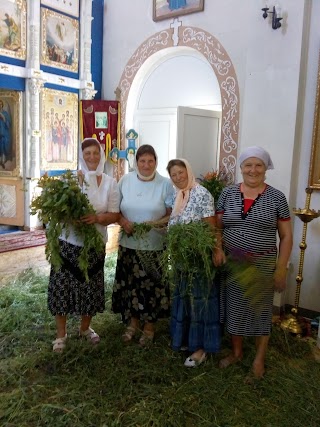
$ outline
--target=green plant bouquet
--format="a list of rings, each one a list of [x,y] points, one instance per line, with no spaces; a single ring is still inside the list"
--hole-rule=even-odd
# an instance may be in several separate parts
[[[220,195],[222,191],[227,185],[227,179],[225,175],[221,172],[215,171],[211,171],[213,172],[209,172],[205,175],[198,179],[199,183],[203,186],[210,192],[214,199],[215,204],[216,204]]]
[[[162,274],[161,271],[161,260],[157,253],[152,251],[144,250],[137,248],[137,254],[142,266],[146,273],[157,279],[161,279]],[[153,229],[158,231],[162,233],[166,232],[167,227],[165,223],[155,221],[151,222],[144,222],[140,223],[134,222],[133,225],[133,229],[129,235],[122,228],[120,233],[124,233],[131,236],[136,240],[142,240],[146,239],[148,233]]]
[[[168,229],[165,241],[165,248],[162,259],[162,263],[164,274],[164,279],[174,284],[178,278],[184,276],[190,285],[195,278],[200,276],[206,281],[212,281],[214,277],[216,269],[213,264],[212,255],[213,250],[216,244],[216,236],[211,226],[207,223],[203,221],[171,225]]]
[[[258,312],[262,310],[266,307],[265,298],[268,293],[272,292],[274,286],[274,282],[272,277],[266,275],[259,267],[259,265],[263,265],[268,271],[272,271],[272,266],[274,265],[274,261],[264,257],[259,257],[258,264],[255,261],[253,257],[236,254],[226,256],[228,257],[224,268],[227,272],[231,273],[234,280],[243,292],[243,296],[246,298],[253,309]]]
[[[82,193],[77,176],[70,171],[67,171],[59,177],[50,177],[45,174],[38,181],[37,186],[42,189],[41,193],[33,199],[30,205],[31,215],[38,214],[40,219],[46,224],[46,232],[47,242],[45,251],[47,260],[51,263],[56,270],[60,268],[62,264],[59,247],[59,237],[63,229],[68,234],[71,225],[73,227],[77,236],[83,239],[84,244],[79,256],[79,267],[88,282],[89,253],[93,250],[98,253],[105,250],[105,245],[101,235],[93,224],[89,225],[81,222],[80,218],[88,214],[95,213],[94,209],[90,203],[86,194]]]

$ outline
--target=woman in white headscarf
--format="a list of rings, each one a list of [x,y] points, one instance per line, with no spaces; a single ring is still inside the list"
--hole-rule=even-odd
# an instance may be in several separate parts
[[[205,361],[208,353],[217,353],[220,349],[220,343],[221,339],[219,318],[218,289],[213,280],[208,280],[202,277],[202,271],[197,272],[196,276],[191,281],[182,270],[181,276],[177,281],[172,301],[172,306],[170,330],[173,350],[179,351],[184,348],[190,352],[190,356],[184,362],[185,367],[196,367]],[[169,229],[176,224],[185,224],[193,222],[205,221],[211,226],[214,233],[216,224],[214,203],[214,199],[208,190],[196,182],[195,178],[190,165],[186,159],[172,159],[167,166],[167,170],[176,189],[172,213],[168,225]],[[217,246],[212,248],[213,262],[217,267],[225,261],[224,254],[221,250],[219,237],[218,235]]]
[[[167,222],[170,213],[173,188],[169,179],[160,175],[156,170],[157,166],[157,156],[153,147],[147,143],[139,147],[136,154],[136,169],[123,176],[119,182],[121,197],[120,207],[121,213],[119,223],[123,229],[119,243],[118,257],[112,299],[112,311],[121,314],[123,323],[127,326],[122,336],[123,342],[129,343],[142,331],[139,342],[142,347],[153,341],[155,331],[154,326],[158,318],[169,317],[169,288],[167,284],[163,283],[160,264],[164,240],[164,236],[155,229],[150,230],[142,236],[137,236],[133,233],[135,224],[158,222]]]
[[[48,295],[48,306],[51,313],[55,316],[57,331],[56,338],[53,342],[53,351],[62,352],[65,348],[67,337],[66,321],[68,315],[72,314],[81,316],[79,334],[93,344],[97,344],[100,340],[99,336],[90,326],[92,317],[98,312],[103,312],[105,307],[104,284],[104,270],[105,252],[99,253],[94,252],[90,253],[88,270],[89,282],[87,282],[78,265],[78,258],[84,242],[70,225],[67,232],[63,231],[59,239],[60,253],[63,263],[58,271],[51,267]],[[94,224],[106,244],[107,241],[107,225],[116,222],[119,217],[119,209],[120,195],[117,183],[114,179],[103,173],[104,162],[105,158],[103,150],[99,142],[94,138],[87,138],[82,141],[80,152],[80,162],[79,181],[83,192],[87,194],[89,200],[96,212],[85,216],[81,219],[84,224]]]
[[[228,273],[221,294],[221,321],[226,324],[227,331],[231,334],[232,348],[232,353],[220,361],[220,367],[225,368],[232,364],[239,362],[243,356],[243,336],[256,336],[256,354],[252,367],[253,378],[262,378],[265,371],[265,360],[271,327],[274,290],[281,292],[285,289],[286,281],[287,265],[292,247],[292,234],[289,207],[284,194],[280,191],[265,183],[266,171],[274,168],[269,153],[261,147],[253,146],[247,148],[240,154],[239,161],[243,180],[240,184],[231,185],[224,189],[219,198],[216,209],[219,227],[223,230],[223,241],[225,252],[241,264],[255,266],[257,278],[249,290],[245,291],[243,285],[239,281],[236,270]],[[277,234],[280,242],[277,246]]]

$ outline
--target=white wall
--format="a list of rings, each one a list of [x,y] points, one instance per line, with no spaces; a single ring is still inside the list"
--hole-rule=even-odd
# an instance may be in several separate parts
[[[304,207],[309,164],[319,44],[320,28],[317,24],[320,16],[320,2],[316,0],[279,0],[284,16],[282,29],[272,30],[269,19],[263,20],[261,8],[266,4],[273,6],[270,0],[241,0],[241,4],[236,0],[206,0],[204,12],[181,16],[182,25],[198,27],[210,33],[219,40],[231,58],[237,75],[240,91],[240,128],[239,143],[240,149],[250,145],[261,145],[269,150],[275,164],[275,170],[268,173],[268,182],[283,191],[289,199],[291,207]],[[172,19],[156,22],[152,20],[152,0],[105,0],[106,8],[104,42],[103,98],[114,99],[114,92],[120,80],[124,67],[137,48],[151,35],[169,27]],[[305,308],[320,311],[319,284],[319,266],[320,220],[316,220],[309,225],[308,242],[305,263],[305,271],[300,305]],[[293,303],[295,288],[295,277],[298,263],[302,224],[294,218],[295,240],[287,302]],[[309,31],[305,16],[311,3],[313,7],[310,26],[310,44],[307,57],[307,68],[301,60],[301,51],[305,55],[308,38],[303,37],[303,30]],[[314,194],[313,205],[319,208],[319,194]]]
[[[304,52],[304,63],[306,70],[301,75],[301,95],[299,100],[300,114],[297,121],[297,131],[301,134],[300,142],[295,151],[295,162],[293,171],[292,181],[297,183],[294,187],[297,190],[292,193],[291,202],[293,207],[304,208],[306,201],[306,196],[305,189],[308,184],[308,178],[312,138],[314,112],[318,70],[320,42],[320,28],[319,24],[320,10],[320,2],[316,0],[312,0],[312,6],[310,17],[310,33],[307,47]],[[309,223],[307,231],[307,248],[305,252],[305,257],[303,269],[303,280],[301,288],[300,301],[300,306],[311,310],[320,311],[320,217]],[[302,237],[303,222],[298,218],[294,219],[294,248],[292,256],[292,269],[290,277],[290,285],[287,295],[287,300],[290,304],[294,303],[296,287],[295,276],[297,276],[300,253],[299,247]],[[320,210],[320,195],[319,191],[314,191],[311,198],[311,209]]]

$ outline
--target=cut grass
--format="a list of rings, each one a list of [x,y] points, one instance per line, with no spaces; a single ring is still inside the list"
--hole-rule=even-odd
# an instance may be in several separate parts
[[[309,342],[291,337],[277,327],[273,328],[267,360],[267,372],[264,380],[250,385],[243,383],[254,357],[254,341],[249,339],[245,340],[245,357],[241,363],[224,370],[218,369],[218,362],[225,354],[230,346],[229,337],[224,335],[221,355],[211,355],[206,363],[195,369],[186,369],[183,365],[185,354],[171,352],[167,319],[158,323],[155,344],[145,349],[140,348],[136,342],[131,345],[124,345],[121,340],[123,328],[118,317],[110,312],[112,284],[116,259],[116,253],[107,257],[105,272],[106,277],[107,307],[105,313],[95,316],[93,326],[101,336],[101,343],[95,348],[77,337],[79,318],[70,318],[68,322],[69,339],[66,351],[61,355],[53,353],[51,343],[55,333],[54,320],[47,310],[47,276],[36,274],[31,270],[18,277],[8,286],[0,289],[0,425],[8,427],[62,426],[75,427],[214,427],[320,427],[319,391],[320,387],[320,364],[310,357],[311,349]]]

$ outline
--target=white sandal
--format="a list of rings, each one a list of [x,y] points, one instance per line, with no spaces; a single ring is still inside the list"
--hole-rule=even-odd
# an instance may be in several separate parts
[[[60,353],[62,353],[64,350],[66,346],[67,334],[65,336],[61,338],[56,338],[53,342],[52,340],[53,348],[53,352]]]
[[[192,358],[192,356],[189,357],[185,360],[184,365],[184,366],[189,367],[196,367],[203,363],[206,359],[207,357],[205,351],[200,358],[201,359],[196,360]]]
[[[91,328],[90,327],[85,331],[81,331],[81,328],[79,331],[79,336],[86,338],[87,341],[91,342],[91,344],[95,345],[99,343],[100,342],[100,338],[98,334]]]

